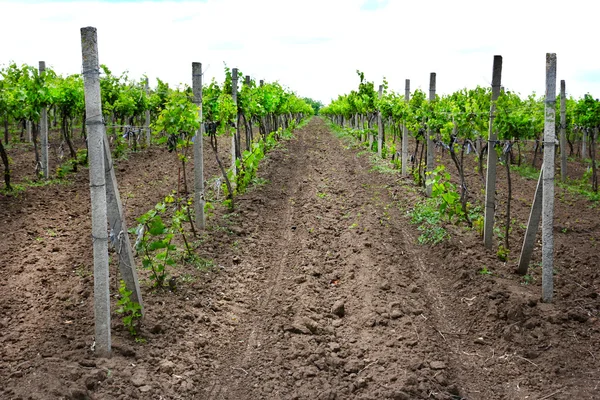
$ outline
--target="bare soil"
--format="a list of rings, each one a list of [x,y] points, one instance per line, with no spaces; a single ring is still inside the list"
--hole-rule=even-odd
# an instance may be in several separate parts
[[[555,303],[541,304],[540,249],[535,250],[530,282],[513,272],[536,183],[513,174],[515,226],[511,234],[509,262],[499,262],[495,252],[485,250],[476,231],[448,223],[451,239],[437,246],[417,245],[418,231],[406,213],[423,195],[410,179],[374,170],[369,154],[334,136],[321,119],[315,118],[263,161],[259,175],[268,182],[238,197],[234,213],[217,206],[199,243],[198,254],[215,266],[201,270],[185,264],[170,272],[177,277],[176,289],[157,290],[143,283],[146,316],[140,333],[146,343],[136,343],[113,313],[113,357],[106,359],[93,356],[93,288],[88,177],[85,168],[70,178],[70,183],[29,188],[17,197],[0,197],[0,370],[0,399],[517,399],[600,399],[600,349],[598,242],[600,232],[598,207],[581,197],[557,192],[555,235]],[[138,217],[179,186],[175,155],[153,147],[118,162],[118,179],[130,227]],[[18,170],[32,156],[23,149],[12,149],[17,178],[26,175]],[[501,171],[498,180],[498,221],[502,221],[505,178]],[[217,165],[206,143],[207,177],[218,176]],[[468,182],[475,199],[483,197],[478,176],[472,172]],[[455,172],[446,155],[437,154],[451,173]],[[222,160],[228,164],[228,147],[224,141]],[[479,274],[484,266],[491,274]]]

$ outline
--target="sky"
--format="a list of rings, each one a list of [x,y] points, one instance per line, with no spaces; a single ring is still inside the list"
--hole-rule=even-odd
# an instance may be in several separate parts
[[[191,83],[191,63],[202,62],[206,81],[211,79],[224,80],[224,62],[257,80],[278,81],[301,96],[319,100],[325,104],[358,87],[357,68],[377,86],[386,78],[390,89],[404,94],[405,79],[411,79],[411,89],[428,90],[430,72],[437,73],[437,93],[446,95],[460,88],[491,85],[493,55],[503,55],[502,85],[526,96],[533,92],[544,95],[546,52],[557,53],[557,78],[566,81],[567,94],[577,98],[589,92],[596,98],[600,97],[600,52],[597,45],[600,31],[596,27],[600,3],[596,0],[319,0],[299,0],[85,1],[0,0],[0,66],[12,61],[36,66],[41,59],[60,74],[80,73],[81,69],[80,27],[95,26],[98,32],[99,60],[117,74],[127,71],[130,78],[139,79],[146,73],[153,87],[156,77],[174,86]]]

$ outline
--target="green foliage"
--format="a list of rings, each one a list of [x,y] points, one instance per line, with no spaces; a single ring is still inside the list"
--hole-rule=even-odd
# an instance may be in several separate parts
[[[416,204],[410,212],[411,219],[411,223],[418,225],[418,229],[421,233],[417,240],[418,240],[419,244],[430,244],[435,245],[449,238],[449,235],[445,229],[440,226],[442,216],[439,209],[440,200],[431,198],[432,199],[426,199]]]
[[[500,261],[505,262],[508,260],[509,249],[505,248],[503,245],[499,245],[497,252],[497,257]]]
[[[132,291],[127,290],[125,282],[121,279],[119,288],[120,298],[117,303],[117,309],[114,311],[122,316],[122,323],[128,330],[131,336],[137,336],[137,329],[142,316],[140,304],[131,300]]]
[[[155,287],[163,287],[168,275],[167,267],[174,267],[176,264],[172,254],[176,251],[176,246],[172,244],[174,234],[172,230],[167,227],[163,221],[163,217],[167,209],[166,202],[156,204],[155,208],[145,213],[136,220],[139,222],[138,228],[134,231],[138,236],[135,245],[136,251],[142,254],[142,267],[150,271],[150,277]]]
[[[460,195],[457,190],[455,185],[450,182],[450,174],[445,171],[445,166],[439,164],[434,171],[427,172],[428,177],[426,184],[432,186],[432,198],[440,200],[439,207],[440,212],[447,215],[450,222],[453,217],[461,218],[465,216],[460,201]]]
[[[186,92],[178,91],[174,91],[169,94],[166,104],[159,114],[157,119],[152,125],[153,131],[167,135],[159,137],[158,143],[167,143],[170,151],[179,150],[190,145],[192,138],[196,133],[199,128],[199,123],[198,108],[192,101],[191,96]]]
[[[483,275],[490,275],[493,273],[486,267],[488,266],[483,266],[478,272],[478,274]]]
[[[323,103],[319,101],[311,99],[311,98],[306,97],[302,99],[313,108],[315,116],[316,115],[318,115],[320,110],[323,106]]]

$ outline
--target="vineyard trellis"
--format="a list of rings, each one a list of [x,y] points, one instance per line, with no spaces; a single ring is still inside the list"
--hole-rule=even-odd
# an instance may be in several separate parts
[[[543,148],[544,158],[542,177],[548,171],[543,183],[554,182],[554,148],[557,144],[561,155],[560,166],[562,181],[567,181],[567,157],[578,156],[576,142],[580,142],[581,158],[590,157],[590,184],[592,192],[597,193],[597,180],[595,154],[595,142],[600,123],[600,102],[587,95],[580,99],[566,98],[565,82],[561,80],[561,92],[558,96],[552,90],[548,90],[546,100],[534,94],[524,97],[501,86],[502,56],[494,56],[492,84],[489,88],[462,89],[450,94],[440,96],[435,94],[435,73],[430,74],[430,94],[427,102],[423,92],[418,89],[410,93],[410,80],[405,80],[405,96],[387,90],[387,82],[384,77],[384,91],[379,97],[373,89],[374,84],[365,80],[364,73],[357,71],[360,79],[358,90],[340,96],[320,111],[325,115],[383,158],[390,153],[393,162],[401,168],[403,177],[412,171],[416,184],[423,187],[427,195],[431,195],[431,188],[440,178],[435,176],[433,149],[448,151],[458,177],[458,197],[462,209],[460,213],[468,227],[477,224],[483,235],[485,248],[492,249],[497,230],[494,226],[497,204],[495,184],[497,162],[501,162],[506,170],[508,192],[507,196],[503,240],[498,246],[498,254],[505,257],[509,250],[508,238],[510,233],[512,188],[511,164],[523,164],[522,145],[534,144],[531,165],[535,167],[538,156]],[[486,214],[475,221],[470,220],[471,196],[465,177],[464,159],[471,153],[478,158],[479,166],[478,171],[486,189],[484,208]],[[374,150],[371,138],[374,128],[370,121],[380,113],[376,129],[380,132],[390,130],[393,136]],[[530,256],[526,255],[538,229],[537,224],[529,234],[522,252],[519,273],[526,274]],[[544,281],[551,281],[552,251],[544,247]],[[545,211],[546,223],[542,242],[552,247],[550,227],[552,217],[549,211]],[[402,156],[400,162],[395,151],[397,132],[401,132]],[[550,111],[561,114],[560,125],[548,121]],[[551,284],[544,286],[544,301],[551,301]],[[414,150],[409,158],[408,136],[413,138]],[[545,210],[553,207],[546,199]],[[536,220],[533,210],[530,224]],[[435,178],[429,180],[423,171]],[[540,199],[539,206],[541,214],[542,203]],[[483,164],[487,158],[487,169]],[[554,137],[561,137],[557,143]]]

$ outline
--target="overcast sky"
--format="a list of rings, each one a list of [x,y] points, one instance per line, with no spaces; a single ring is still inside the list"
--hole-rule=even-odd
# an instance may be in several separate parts
[[[378,85],[386,76],[391,89],[404,93],[404,79],[411,79],[412,88],[427,90],[430,72],[437,72],[438,93],[448,93],[464,87],[486,86],[491,83],[492,62],[495,54],[503,55],[503,86],[526,95],[534,91],[542,95],[545,90],[545,53],[556,52],[558,61],[558,79],[566,80],[567,92],[577,98],[588,92],[600,98],[600,52],[598,48],[600,4],[597,0],[501,0],[293,0],[103,1],[0,1],[0,65],[11,61],[36,65],[40,59],[62,74],[81,72],[80,28],[88,25],[98,28],[99,59],[117,74],[127,70],[130,76],[137,79],[146,74],[152,79],[158,77],[174,85],[181,83],[191,84],[191,62],[202,62],[208,78],[223,79],[223,61],[256,79],[276,80],[299,94],[326,102],[357,87],[356,69],[364,70],[367,79]]]

